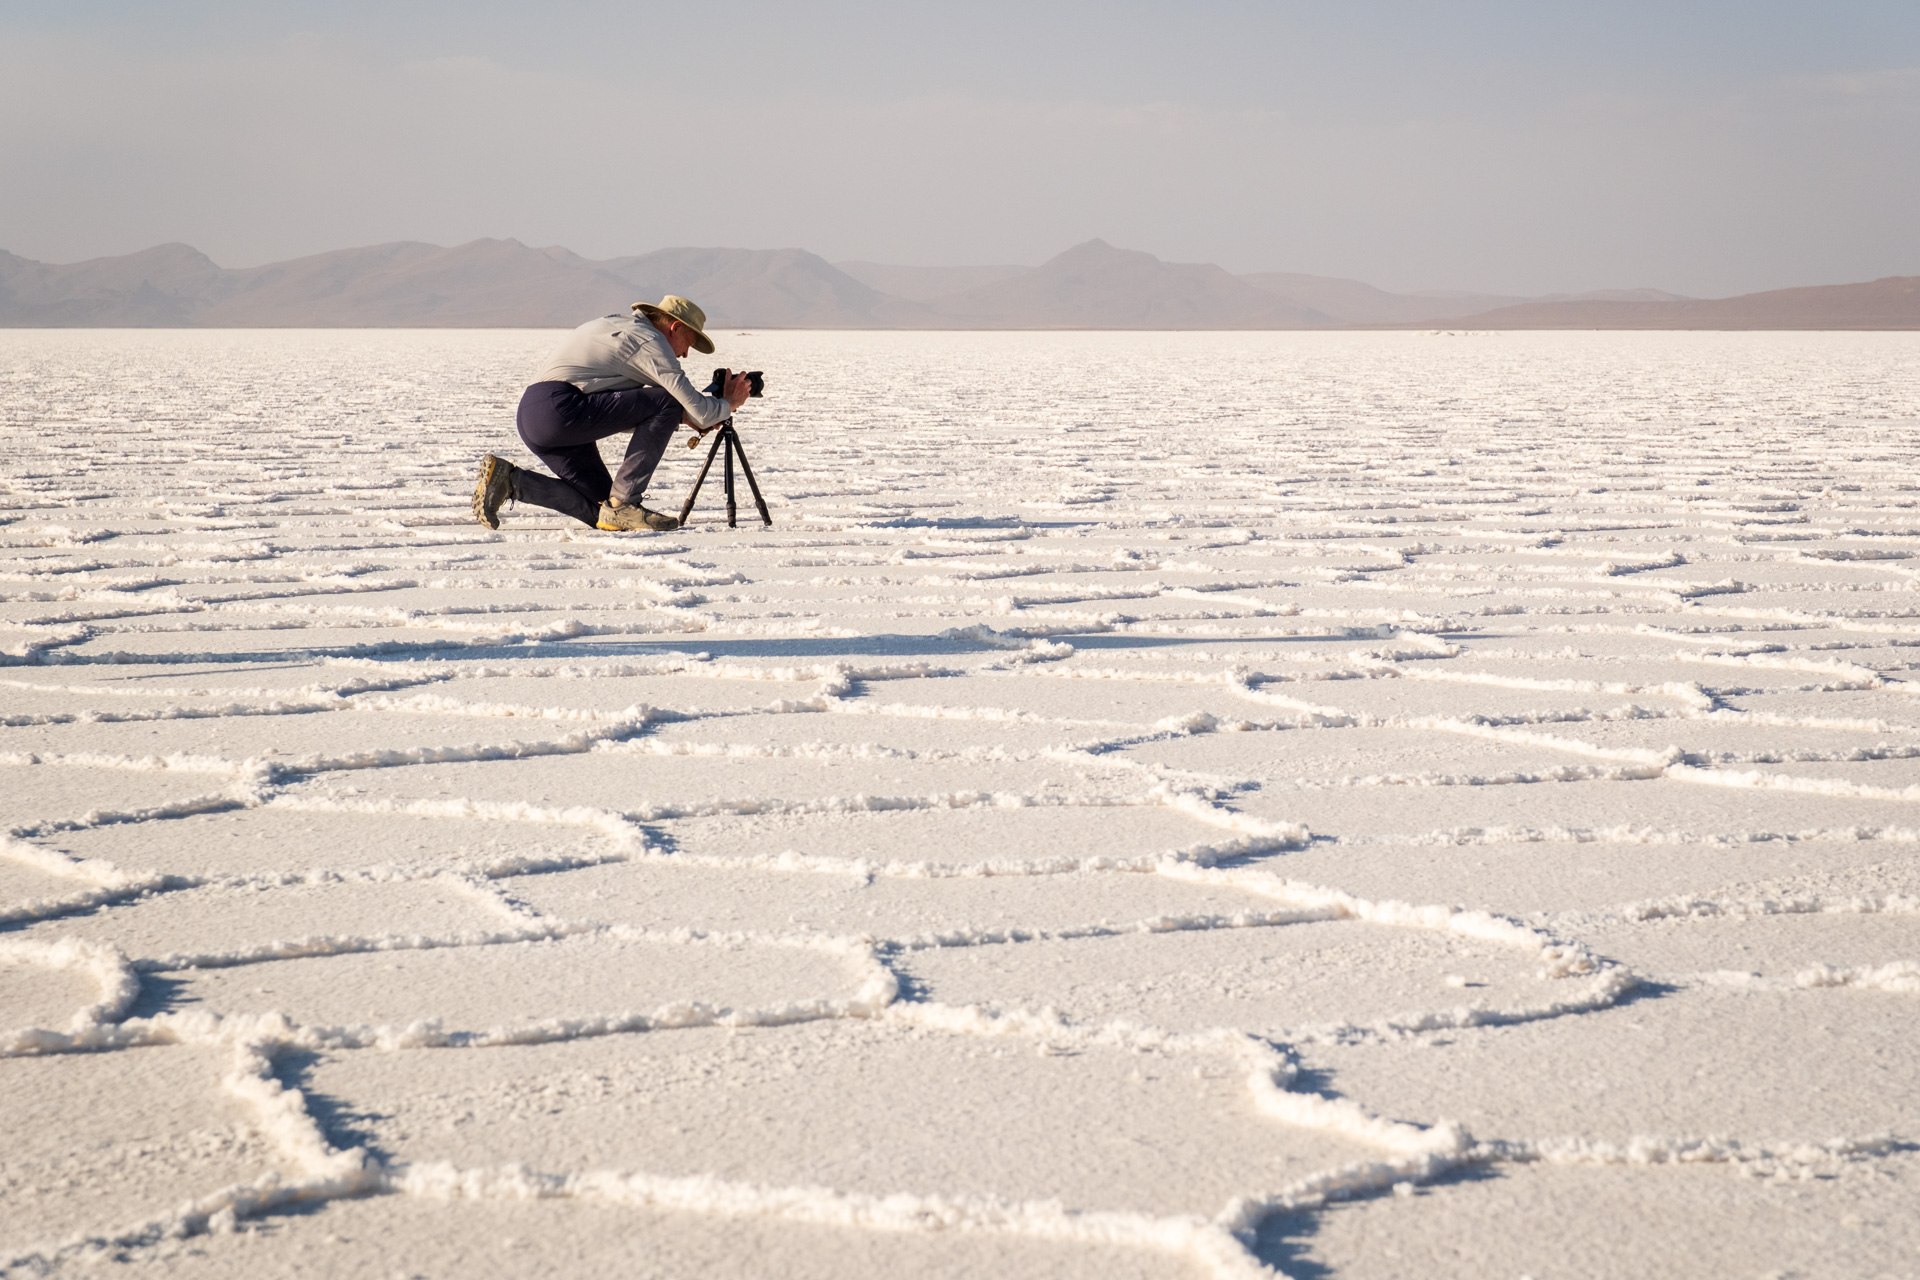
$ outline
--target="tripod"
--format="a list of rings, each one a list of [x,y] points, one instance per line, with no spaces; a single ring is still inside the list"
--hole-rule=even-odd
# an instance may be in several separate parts
[[[679,518],[682,526],[686,525],[700,490],[718,452],[725,446],[723,480],[728,526],[736,527],[736,501],[734,467],[736,456],[747,481],[760,517],[766,527],[771,527],[771,518],[730,416],[714,429],[715,437],[702,467],[683,505]],[[701,436],[697,435],[688,441],[689,448],[696,447]]]

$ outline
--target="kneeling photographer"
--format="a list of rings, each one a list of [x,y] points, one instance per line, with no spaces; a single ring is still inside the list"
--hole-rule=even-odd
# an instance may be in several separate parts
[[[715,396],[695,389],[680,365],[690,350],[713,354],[703,310],[683,297],[668,295],[658,304],[635,303],[632,315],[608,315],[580,325],[553,353],[518,405],[517,428],[522,441],[554,474],[518,467],[489,453],[484,457],[471,505],[478,521],[497,530],[501,505],[511,500],[557,511],[605,531],[677,529],[679,520],[640,505],[647,485],[675,429],[684,423],[703,432],[730,418],[751,394],[748,374],[733,374]],[[612,476],[599,454],[598,440],[630,432],[625,458]]]

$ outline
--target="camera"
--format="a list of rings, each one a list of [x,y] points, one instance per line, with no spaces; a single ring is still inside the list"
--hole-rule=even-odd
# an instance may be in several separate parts
[[[705,394],[716,395],[722,394],[731,371],[724,368],[714,370],[713,379],[704,390]],[[763,397],[763,371],[751,371],[743,373],[749,382],[749,397]]]

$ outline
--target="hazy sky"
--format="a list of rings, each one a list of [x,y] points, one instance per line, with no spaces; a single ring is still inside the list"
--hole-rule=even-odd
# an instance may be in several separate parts
[[[1093,235],[1175,260],[1358,277],[1391,288],[1477,288],[1527,293],[1653,285],[1702,296],[1920,272],[1920,0],[1651,0],[1245,3],[858,2],[406,3],[0,1],[0,249],[63,262],[182,240],[232,267],[378,241],[508,237],[604,257],[675,245],[802,246],[829,257],[927,264],[1035,262]]]

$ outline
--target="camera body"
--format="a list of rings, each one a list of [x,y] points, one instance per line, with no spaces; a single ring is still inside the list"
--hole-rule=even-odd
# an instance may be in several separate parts
[[[704,390],[706,394],[718,396],[724,392],[725,385],[731,371],[724,368],[714,370],[713,379]],[[751,371],[743,373],[749,382],[749,397],[762,397],[764,384],[762,371]]]

